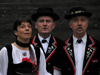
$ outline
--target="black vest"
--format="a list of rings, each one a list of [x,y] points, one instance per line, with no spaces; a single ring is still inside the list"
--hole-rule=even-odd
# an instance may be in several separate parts
[[[32,70],[33,66],[32,68],[32,63],[29,63],[25,61],[21,63],[17,64],[13,64],[12,53],[12,48],[11,44],[9,45],[4,46],[7,48],[8,58],[8,66],[7,75],[22,75],[19,73],[23,73],[24,75],[24,73],[28,75],[32,75],[32,74],[37,72],[38,71],[39,63],[40,53],[40,49],[38,47],[34,47],[35,49],[37,60],[37,70],[34,70],[34,72],[32,72],[33,68]]]

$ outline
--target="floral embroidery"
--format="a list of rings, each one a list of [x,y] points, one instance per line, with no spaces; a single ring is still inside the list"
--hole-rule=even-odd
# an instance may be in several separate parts
[[[22,61],[32,62],[31,61],[31,59],[29,58],[23,58]]]

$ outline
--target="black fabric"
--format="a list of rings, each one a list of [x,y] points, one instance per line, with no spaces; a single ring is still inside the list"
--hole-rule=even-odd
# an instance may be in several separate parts
[[[25,73],[23,72],[30,73],[31,73],[32,69],[32,63],[29,63],[25,61],[24,62],[17,64],[15,64],[16,71],[18,72]],[[25,70],[22,70],[23,69]]]
[[[39,8],[37,9],[37,13],[32,14],[31,19],[32,17],[32,20],[36,21],[38,17],[43,16],[48,16],[52,17],[54,21],[58,20],[59,18],[58,14],[54,13],[52,8],[42,7],[44,8]]]
[[[8,66],[7,75],[16,75],[15,71],[15,67],[17,67],[17,68],[19,67],[15,65],[19,65],[21,64],[13,64],[12,52],[12,48],[11,44],[4,46],[7,48],[8,58]],[[34,47],[35,49],[37,60],[37,65],[39,65],[40,55],[40,49],[38,47]],[[26,68],[28,64],[29,65],[33,65],[28,63],[26,66],[25,65],[26,63],[23,64]],[[29,66],[31,67],[33,66]],[[22,66],[20,66],[20,67],[21,67]],[[26,72],[26,71],[25,70],[25,72]]]
[[[7,75],[13,75],[14,73],[13,63],[12,54],[12,48],[11,44],[4,46],[7,48],[8,58],[9,62],[8,60],[8,66]]]
[[[25,47],[29,47],[30,45],[30,43],[23,43],[17,40],[16,39],[16,43],[18,46]]]
[[[69,14],[65,15],[64,18],[68,20],[69,20],[73,17],[78,16],[84,16],[88,17],[92,16],[92,13],[87,11],[86,8],[80,7],[73,7],[75,8],[72,8],[69,10]]]
[[[38,66],[39,64],[40,60],[39,62],[40,58],[40,51],[39,47],[34,46],[36,54]]]

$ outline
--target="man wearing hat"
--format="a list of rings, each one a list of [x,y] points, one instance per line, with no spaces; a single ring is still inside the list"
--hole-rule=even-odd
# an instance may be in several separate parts
[[[72,36],[68,39],[65,41],[65,46],[63,46],[64,51],[63,49],[62,51],[64,52],[59,56],[61,57],[57,57],[58,59],[55,60],[56,62],[55,66],[54,75],[99,75],[99,70],[100,64],[99,59],[100,61],[100,42],[89,35],[88,35],[86,31],[88,26],[88,19],[91,15],[92,17],[92,13],[88,12],[85,8],[81,7],[75,7],[71,9],[70,10],[70,14],[66,15],[65,14],[65,19],[66,19],[70,21],[69,25],[73,32],[73,36]],[[61,59],[63,60],[58,60],[60,59],[63,58]],[[59,61],[61,62],[58,62]]]
[[[59,16],[55,13],[54,13],[52,8],[42,7],[43,8],[38,8],[37,13],[34,13],[31,17],[34,22],[35,20],[35,27],[38,31],[38,35],[37,33],[34,37],[31,38],[31,43],[35,46],[42,48],[43,51],[46,59],[46,63],[47,71],[52,74],[53,74],[53,64],[55,63],[52,63],[56,60],[54,59],[56,51],[56,50],[60,50],[61,46],[61,45],[63,42],[59,39],[55,37],[51,34],[52,31],[55,27],[55,21],[59,19]]]

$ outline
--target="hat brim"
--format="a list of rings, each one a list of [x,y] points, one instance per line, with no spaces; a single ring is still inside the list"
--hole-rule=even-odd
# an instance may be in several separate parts
[[[43,16],[48,16],[52,17],[54,21],[58,20],[59,18],[59,16],[55,13],[36,13],[31,16],[32,20],[36,21],[38,17]]]
[[[74,17],[77,16],[84,16],[88,17],[92,16],[92,13],[88,12],[84,12],[86,13],[79,13],[66,15],[63,17],[68,20],[69,20]]]

